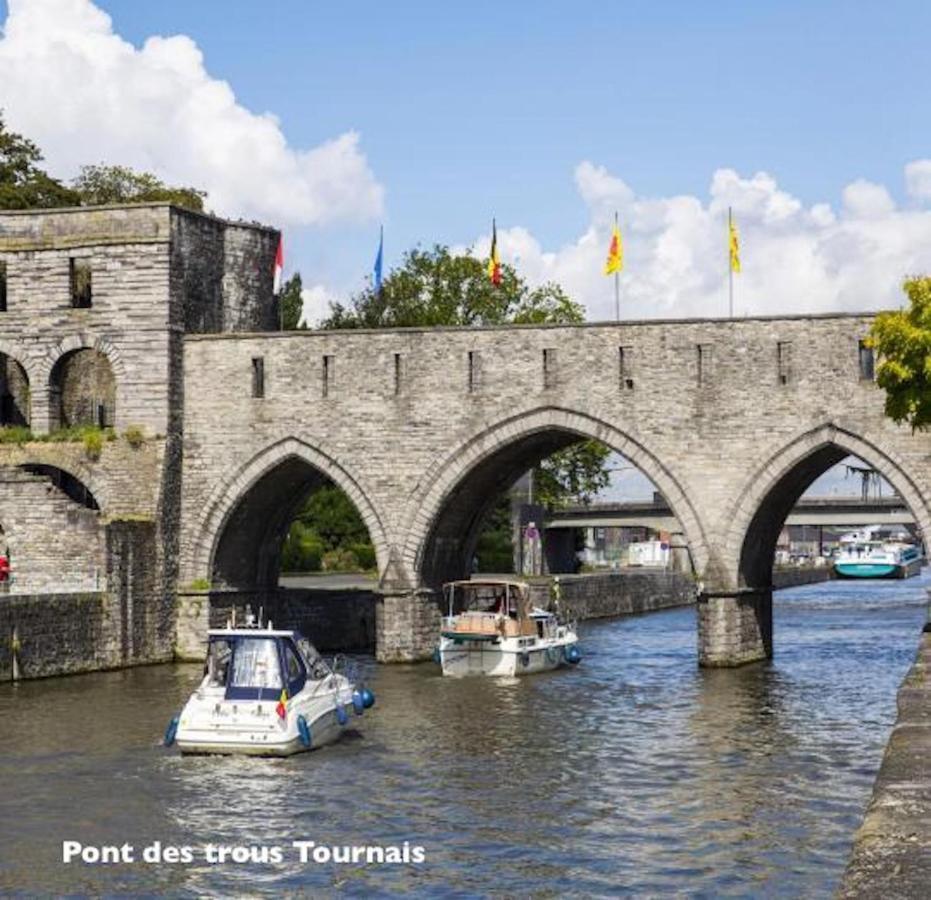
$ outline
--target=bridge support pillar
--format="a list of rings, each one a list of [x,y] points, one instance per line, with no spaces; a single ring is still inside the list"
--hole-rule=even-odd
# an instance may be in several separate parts
[[[385,590],[376,606],[376,657],[379,662],[410,662],[430,659],[438,642],[441,616],[434,592],[424,589],[398,591]]]
[[[772,589],[747,589],[736,592],[701,591],[698,600],[698,651],[699,665],[703,667],[734,667],[772,657]]]

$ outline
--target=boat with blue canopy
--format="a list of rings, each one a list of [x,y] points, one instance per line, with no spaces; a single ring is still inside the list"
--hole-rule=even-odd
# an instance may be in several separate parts
[[[238,627],[231,621],[225,629],[209,629],[207,655],[203,679],[179,715],[170,723],[163,742],[167,745],[177,744],[183,754],[245,754],[267,756],[285,756],[320,747],[337,740],[355,715],[360,716],[374,704],[374,694],[360,683],[347,659],[327,662],[306,637],[296,630],[276,630],[270,623],[264,628],[248,616],[246,624]]]

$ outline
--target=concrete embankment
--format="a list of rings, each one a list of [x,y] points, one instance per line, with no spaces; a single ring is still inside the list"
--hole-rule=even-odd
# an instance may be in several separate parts
[[[772,581],[774,590],[796,587],[831,580],[832,576],[830,567],[823,566],[821,567],[787,567],[774,569]]]
[[[931,890],[931,633],[925,632],[922,637],[916,660],[903,682],[897,696],[898,715],[874,786],[872,798],[861,826],[856,835],[853,852],[839,892],[841,898],[926,898]]]

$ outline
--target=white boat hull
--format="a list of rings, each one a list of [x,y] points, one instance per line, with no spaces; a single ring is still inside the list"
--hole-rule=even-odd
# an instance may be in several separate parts
[[[569,664],[566,654],[568,648],[576,645],[577,637],[573,631],[566,631],[564,636],[547,640],[535,639],[531,645],[523,638],[499,639],[495,641],[441,638],[439,649],[440,662],[444,675],[459,677],[471,675],[510,676],[520,676],[552,670]]]
[[[225,700],[204,689],[194,695],[185,707],[179,719],[175,740],[182,754],[240,754],[260,756],[288,756],[335,742],[350,725],[355,715],[352,699],[352,688],[347,681],[345,685],[309,696],[298,695],[287,702],[286,716],[282,718],[276,712],[277,703],[242,700]],[[310,744],[304,743],[298,721],[301,715],[309,728]]]

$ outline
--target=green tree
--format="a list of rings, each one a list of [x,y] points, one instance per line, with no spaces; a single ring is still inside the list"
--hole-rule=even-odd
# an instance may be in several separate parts
[[[430,250],[414,249],[405,254],[402,265],[384,277],[381,291],[377,294],[371,286],[352,297],[347,305],[332,304],[330,316],[321,324],[325,328],[374,328],[493,325],[512,323],[584,322],[584,308],[570,299],[557,284],[548,283],[531,290],[510,265],[503,264],[501,284],[494,286],[487,275],[485,263],[468,252],[453,256],[448,247],[436,245]]]
[[[594,496],[609,485],[610,477],[606,465],[611,449],[599,441],[587,440],[573,445],[548,457],[534,471],[533,491],[536,502],[551,509],[574,503],[589,504]]]
[[[369,535],[364,522],[352,502],[345,493],[335,485],[329,484],[314,491],[297,516],[298,521],[309,527],[321,539],[324,551],[328,551],[347,548],[352,544],[369,544]]]
[[[296,272],[293,276],[283,283],[279,297],[281,316],[282,330],[292,330],[303,329],[307,326],[300,322],[303,307],[302,292],[302,279],[300,273]]]
[[[902,286],[909,300],[908,308],[900,311],[879,313],[874,322],[868,342],[877,352],[879,358],[876,373],[877,382],[886,392],[885,413],[897,423],[907,422],[914,430],[927,429],[931,423],[931,276],[908,278]]]
[[[154,175],[147,172],[137,172],[124,165],[84,165],[71,185],[78,196],[81,205],[88,206],[137,202],[166,202],[198,212],[203,212],[206,192],[192,187],[175,187],[167,185]]]
[[[7,129],[0,112],[0,209],[25,209],[76,206],[79,202],[78,195],[45,172],[39,165],[43,157],[37,145],[27,138]]]

